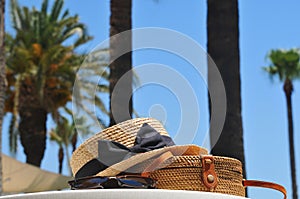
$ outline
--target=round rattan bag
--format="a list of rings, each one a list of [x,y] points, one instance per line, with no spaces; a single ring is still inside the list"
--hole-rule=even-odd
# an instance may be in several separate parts
[[[240,161],[230,158],[215,156],[204,155],[200,156],[173,156],[169,158],[159,165],[159,169],[153,171],[148,173],[149,176],[157,181],[157,188],[161,189],[182,190],[204,191],[215,192],[239,196],[245,196],[245,189],[243,185],[242,165]]]

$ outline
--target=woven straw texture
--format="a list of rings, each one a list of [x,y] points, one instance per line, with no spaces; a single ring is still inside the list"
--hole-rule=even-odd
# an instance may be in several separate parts
[[[153,128],[161,134],[169,136],[168,134],[162,125],[158,120],[151,118],[135,118],[137,119],[128,120],[124,122],[115,125],[111,127],[107,128],[96,134],[87,140],[76,149],[72,155],[70,163],[72,169],[73,175],[86,163],[94,158],[98,157],[98,140],[103,139],[112,140],[120,143],[128,147],[132,147],[133,145],[138,131],[144,123],[147,123]]]
[[[150,173],[150,177],[157,180],[157,188],[161,189],[180,190],[209,191],[233,195],[240,196],[245,196],[245,190],[242,184],[243,177],[242,174],[242,166],[241,162],[235,159],[223,157],[215,156],[214,157],[215,170],[218,178],[218,184],[214,190],[208,190],[203,183],[201,178],[202,174],[202,165],[200,156],[174,156],[166,161],[159,167],[163,168]]]

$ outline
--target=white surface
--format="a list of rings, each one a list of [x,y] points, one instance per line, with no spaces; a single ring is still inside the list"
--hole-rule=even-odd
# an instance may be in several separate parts
[[[245,197],[241,197],[233,196],[222,194],[205,192],[189,191],[184,191],[162,190],[155,189],[149,190],[144,189],[139,190],[127,189],[119,189],[101,190],[78,190],[62,191],[54,191],[34,193],[23,194],[4,196],[0,197],[0,199],[51,199],[81,199],[85,198],[92,199],[141,199],[139,198],[146,199],[245,199]]]

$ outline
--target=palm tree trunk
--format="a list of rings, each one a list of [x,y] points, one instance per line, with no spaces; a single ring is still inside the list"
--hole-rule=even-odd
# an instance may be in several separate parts
[[[207,24],[208,45],[207,46],[209,55],[211,56],[218,68],[223,79],[227,98],[227,107],[225,123],[219,139],[211,151],[211,154],[232,157],[238,159],[243,163],[243,167],[244,177],[246,177],[245,170],[245,164],[242,121],[241,110],[241,97],[240,66],[239,43],[239,39],[238,0],[207,0],[208,9]],[[208,84],[212,81],[211,76],[210,67],[208,67]],[[215,140],[211,140],[211,142],[215,142]]]
[[[59,163],[59,174],[62,174],[63,163],[64,157],[64,151],[62,146],[60,146],[59,149],[58,157]]]
[[[71,167],[70,160],[71,160],[70,157],[68,147],[69,149],[68,145],[65,145],[65,152],[67,160],[68,170],[71,177],[72,175]]]
[[[295,158],[294,139],[293,119],[292,110],[292,98],[291,100],[293,90],[293,86],[291,80],[287,79],[286,79],[284,83],[284,87],[283,88],[285,93],[287,106],[288,125],[289,141],[290,162],[292,183],[293,199],[298,199],[297,187],[296,176],[296,167]]]
[[[117,34],[127,30],[131,30],[132,26],[131,18],[132,0],[111,0],[110,3],[111,16],[110,17],[110,51],[110,60],[113,61],[110,65],[109,87],[110,97],[110,127],[116,123],[115,119],[119,120],[117,122],[123,121],[131,118],[132,112],[132,99],[129,100],[129,104],[126,103],[128,94],[131,96],[132,90],[132,76],[129,76],[122,84],[122,93],[114,93],[117,95],[114,102],[112,99],[112,94],[114,90],[115,86],[118,81],[124,74],[132,69],[132,55],[131,51],[132,47],[132,38],[131,33],[123,37],[111,37]],[[123,50],[129,50],[129,52],[121,56],[119,56]],[[112,112],[112,108],[118,112],[113,115]]]
[[[39,101],[36,96],[37,96],[34,89],[34,86],[31,82],[29,85],[28,81],[26,84],[21,84],[20,92],[19,105],[19,111],[20,119],[19,128],[21,143],[24,149],[24,152],[26,156],[26,162],[35,166],[40,167],[44,154],[46,147],[46,126],[47,112],[44,107],[40,105]]]
[[[72,148],[72,152],[74,152],[76,149],[77,142],[78,136],[77,130],[75,129],[74,128],[74,133],[71,139]]]
[[[4,109],[5,95],[6,86],[5,79],[6,81],[5,64],[5,48],[4,44],[5,34],[4,22],[5,6],[5,0],[0,0],[0,195],[2,195],[3,188],[2,187],[2,155],[1,157],[2,151],[2,125],[4,113]]]

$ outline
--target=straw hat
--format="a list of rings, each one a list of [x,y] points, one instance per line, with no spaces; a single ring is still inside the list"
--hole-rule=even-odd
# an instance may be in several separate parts
[[[133,147],[137,133],[140,129],[144,123],[149,125],[159,133],[165,136],[169,136],[167,132],[164,128],[160,122],[155,119],[151,118],[137,118],[135,119],[128,120],[105,129],[88,139],[77,148],[74,152],[71,159],[70,163],[72,170],[74,176],[84,165],[93,159],[98,157],[98,141],[103,139],[117,142],[127,147]],[[189,155],[204,155],[208,153],[207,150],[196,145],[183,145],[179,146],[175,145],[175,146],[164,147],[159,149],[152,150],[144,153],[140,153],[122,161],[112,165],[96,174],[98,176],[114,176],[129,169],[131,173],[135,172],[139,173],[145,168],[152,164],[155,159],[164,153],[169,152],[174,156]]]

